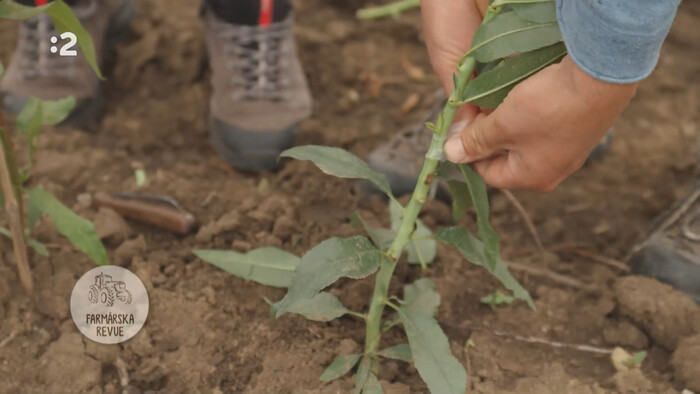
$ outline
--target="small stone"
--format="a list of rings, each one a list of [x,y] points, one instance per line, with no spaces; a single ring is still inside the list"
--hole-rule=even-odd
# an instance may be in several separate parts
[[[233,249],[240,252],[245,252],[249,251],[252,247],[252,245],[248,242],[243,240],[237,239],[233,241],[232,245],[232,249]]]
[[[280,216],[275,222],[273,228],[272,233],[283,241],[289,240],[296,232],[296,226],[293,220],[287,216]]]

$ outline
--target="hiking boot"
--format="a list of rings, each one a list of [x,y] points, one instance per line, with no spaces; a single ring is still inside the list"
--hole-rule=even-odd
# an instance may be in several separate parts
[[[238,24],[225,21],[206,6],[203,11],[204,27],[212,78],[213,91],[210,103],[210,140],[220,157],[236,168],[252,171],[258,171],[276,167],[278,155],[284,150],[292,146],[300,123],[309,117],[311,112],[311,95],[298,56],[292,32],[293,15],[290,10],[283,20],[269,22],[264,25],[256,24]]]
[[[643,241],[636,245],[627,259],[633,273],[654,278],[666,283],[689,296],[700,304],[700,180],[697,180],[693,189],[689,194],[656,220],[649,235],[645,237]]]
[[[59,36],[47,14],[41,14],[20,24],[17,46],[5,74],[0,82],[0,92],[3,110],[17,115],[23,108],[28,98],[33,97],[46,100],[55,100],[73,96],[76,100],[76,106],[64,123],[79,126],[86,126],[96,121],[101,105],[101,85],[99,79],[81,53],[76,56],[60,56],[60,51],[52,53],[52,37]],[[71,9],[93,39],[97,61],[101,64],[107,48],[115,43],[118,37],[125,32],[134,13],[134,0],[79,0]],[[80,48],[76,45],[72,48],[80,53]]]

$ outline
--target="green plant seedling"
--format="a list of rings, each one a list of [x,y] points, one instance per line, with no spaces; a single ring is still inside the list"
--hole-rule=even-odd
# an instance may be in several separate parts
[[[492,310],[496,310],[497,306],[501,304],[505,304],[510,305],[516,298],[507,295],[496,289],[496,291],[481,298],[480,297],[480,302],[489,306]]]
[[[25,139],[28,149],[27,166],[20,167],[11,134],[0,110],[0,204],[8,218],[9,229],[0,226],[0,235],[12,238],[15,259],[22,284],[27,291],[31,292],[33,288],[26,247],[27,244],[38,254],[48,256],[49,252],[41,243],[30,237],[31,230],[42,215],[46,215],[50,217],[58,231],[96,263],[102,265],[108,264],[107,255],[102,242],[96,234],[92,223],[80,217],[64,205],[54,196],[40,187],[25,188],[38,146],[38,140],[44,126],[58,124],[66,119],[75,106],[75,100],[71,97],[59,100],[40,100],[34,97],[29,98],[16,120],[16,136]],[[19,20],[31,18],[43,13],[47,13],[58,31],[74,33],[83,54],[98,76],[102,78],[97,63],[92,39],[66,4],[61,0],[54,1],[49,4],[37,7],[27,7],[8,0],[1,0],[0,5],[0,19],[12,19]],[[0,78],[4,69],[0,63]],[[25,198],[28,203],[25,211],[24,203]]]
[[[438,394],[465,393],[468,375],[457,358],[451,354],[449,341],[435,318],[440,296],[431,280],[423,278],[403,287],[403,298],[388,293],[395,267],[402,261],[421,265],[426,270],[435,258],[437,242],[453,247],[467,260],[488,270],[512,295],[494,293],[488,303],[496,304],[521,300],[534,309],[535,305],[529,294],[509,272],[500,256],[499,237],[489,222],[489,202],[485,183],[469,165],[456,165],[443,161],[443,147],[451,124],[461,104],[472,103],[489,109],[498,106],[514,86],[543,68],[560,60],[566,53],[553,11],[555,2],[548,0],[495,0],[491,4],[469,50],[458,64],[454,77],[454,87],[436,123],[427,125],[434,133],[410,201],[404,207],[393,195],[386,177],[372,170],[364,161],[343,149],[320,146],[301,146],[284,151],[280,157],[310,161],[326,174],[371,182],[388,197],[391,228],[370,227],[357,212],[351,215],[352,223],[368,235],[328,239],[314,247],[283,270],[275,264],[275,268],[287,287],[286,296],[271,305],[273,319],[292,312],[323,321],[346,315],[361,319],[366,325],[364,352],[343,356],[331,363],[321,376],[322,381],[333,380],[355,370],[355,393],[381,393],[378,377],[383,357],[412,363],[431,392]],[[475,212],[478,237],[463,227],[441,228],[434,233],[418,219],[432,182],[451,173],[459,173],[462,179],[448,183],[453,194],[454,217],[459,218],[472,208]],[[270,270],[272,261],[257,253],[270,253],[267,247],[246,253],[245,258],[233,251],[220,251],[213,255],[196,251],[201,258],[244,278],[265,283],[270,279],[257,277],[260,270]],[[362,279],[374,275],[375,286],[366,311],[348,311],[335,296],[322,291],[340,278]],[[408,343],[384,348],[381,334],[397,326],[403,327]],[[472,78],[475,70],[479,70],[479,76]]]
[[[622,362],[623,365],[630,369],[637,369],[641,368],[641,366],[647,355],[647,351],[641,351],[634,353],[631,357],[623,361]]]

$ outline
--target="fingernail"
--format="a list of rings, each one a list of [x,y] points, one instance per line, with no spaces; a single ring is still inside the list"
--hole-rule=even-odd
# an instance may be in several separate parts
[[[444,146],[444,151],[446,156],[449,161],[456,163],[465,163],[469,161],[469,157],[464,150],[462,142],[459,136],[451,137]]]
[[[463,130],[465,128],[466,128],[469,123],[467,120],[461,120],[463,121],[454,122],[451,126],[448,132],[448,136],[451,136],[457,134]]]

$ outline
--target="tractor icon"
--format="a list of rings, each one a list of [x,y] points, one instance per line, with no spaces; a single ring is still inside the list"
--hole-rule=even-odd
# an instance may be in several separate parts
[[[115,297],[125,304],[130,304],[132,300],[132,295],[126,288],[126,284],[122,281],[113,281],[111,275],[100,274],[95,277],[95,284],[90,285],[88,297],[90,302],[94,304],[100,302],[109,307],[113,306]]]

